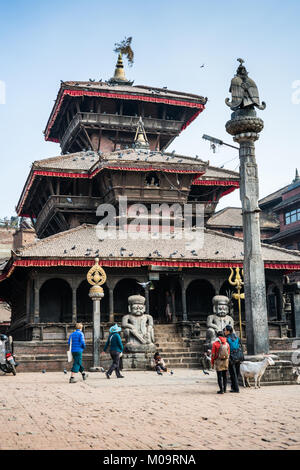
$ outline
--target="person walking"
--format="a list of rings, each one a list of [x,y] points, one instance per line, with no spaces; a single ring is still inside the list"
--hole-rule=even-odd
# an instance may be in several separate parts
[[[212,347],[211,362],[217,373],[218,384],[220,389],[217,393],[220,394],[226,393],[227,381],[227,374],[229,362],[230,347],[226,340],[222,331],[217,333],[217,340],[213,343]]]
[[[235,393],[239,393],[239,388],[238,379],[240,371],[240,364],[244,359],[243,351],[241,342],[239,337],[234,333],[231,325],[226,325],[224,329],[224,333],[227,341],[230,347],[229,367],[229,371],[231,383],[231,392]]]
[[[84,335],[82,331],[83,325],[80,323],[76,323],[75,327],[75,331],[70,335],[68,341],[68,346],[71,342],[71,350],[73,358],[73,363],[71,371],[71,375],[69,383],[76,383],[75,376],[78,372],[81,372],[83,380],[87,380],[86,379],[88,375],[84,372],[84,368],[82,365],[82,355],[83,351],[86,347]]]
[[[121,328],[116,324],[110,328],[109,333],[110,333],[103,350],[101,354],[104,354],[108,348],[112,359],[113,360],[112,364],[106,374],[107,379],[110,379],[111,374],[115,369],[116,377],[119,378],[124,378],[120,372],[120,357],[123,352],[123,346],[121,338],[119,334]]]

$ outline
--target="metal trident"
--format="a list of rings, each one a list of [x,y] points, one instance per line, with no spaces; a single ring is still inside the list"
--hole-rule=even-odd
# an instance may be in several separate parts
[[[234,272],[233,268],[230,268],[231,272],[231,273],[228,279],[229,283],[237,289],[237,293],[233,294],[232,297],[237,300],[238,300],[239,318],[240,333],[240,337],[242,340],[242,330],[241,309],[241,299],[245,299],[245,294],[241,293],[242,287],[244,283],[240,274],[240,268],[236,266],[235,271],[235,278],[234,282],[232,279],[234,274]],[[243,268],[242,271],[242,277],[243,275]]]

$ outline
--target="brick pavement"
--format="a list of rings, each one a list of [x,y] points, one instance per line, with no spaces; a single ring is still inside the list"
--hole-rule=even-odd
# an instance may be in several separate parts
[[[75,384],[68,384],[69,375],[60,372],[20,373],[15,377],[8,375],[0,375],[0,449],[51,449],[94,449],[103,450],[130,449],[159,450],[230,449],[300,449],[300,385],[263,387],[259,390],[242,388],[240,394],[217,395],[216,377],[213,371],[206,377],[201,370],[177,369],[173,376],[166,374],[162,377],[152,372],[124,371],[125,378],[107,380],[103,373],[90,373],[87,382],[80,380]]]

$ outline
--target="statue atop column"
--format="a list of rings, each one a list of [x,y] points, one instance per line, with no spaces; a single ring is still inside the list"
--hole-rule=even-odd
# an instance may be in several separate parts
[[[229,91],[232,95],[232,99],[231,103],[227,97],[225,100],[226,105],[230,107],[234,111],[245,108],[250,107],[254,108],[254,106],[261,110],[264,110],[266,106],[265,102],[260,103],[259,95],[257,87],[255,83],[248,75],[246,68],[243,64],[244,60],[239,58],[237,59],[240,63],[235,76],[231,81],[231,83]]]
[[[213,313],[207,317],[206,345],[208,349],[211,349],[212,344],[215,340],[217,336],[217,332],[222,331],[226,325],[231,325],[234,331],[234,322],[233,318],[229,314],[229,308],[230,300],[228,297],[221,295],[217,295],[212,298],[213,308]]]
[[[156,350],[156,347],[154,343],[154,335],[153,318],[151,315],[145,314],[146,307],[145,306],[145,297],[138,295],[133,295],[128,298],[128,308],[129,314],[125,315],[122,320],[122,326],[126,343],[125,348],[127,352],[151,352]]]

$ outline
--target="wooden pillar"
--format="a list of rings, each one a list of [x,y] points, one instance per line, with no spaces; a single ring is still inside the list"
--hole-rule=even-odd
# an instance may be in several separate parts
[[[34,323],[38,323],[40,322],[39,305],[39,296],[40,286],[36,278],[34,281]]]
[[[149,286],[147,286],[145,287],[145,291],[146,307],[146,314],[149,314],[150,307],[149,302]]]
[[[114,323],[114,301],[113,296],[114,290],[111,286],[109,289],[109,321],[110,323]]]
[[[186,290],[185,286],[184,281],[185,280],[181,279],[181,285],[182,301],[183,319],[183,321],[187,321],[188,319],[187,311],[186,294]]]
[[[72,289],[72,323],[76,323],[77,321],[77,291],[76,287],[73,286]]]

